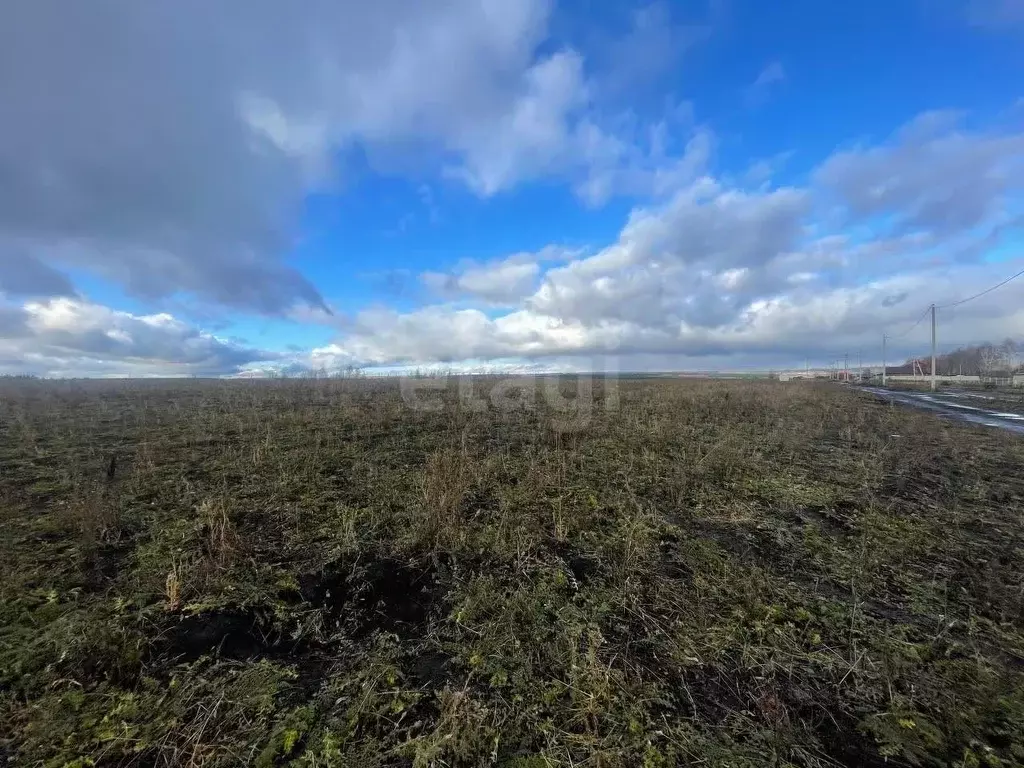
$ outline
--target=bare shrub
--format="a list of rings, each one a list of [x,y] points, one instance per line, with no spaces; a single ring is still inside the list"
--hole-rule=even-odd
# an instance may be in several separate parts
[[[116,499],[99,487],[89,486],[80,494],[71,499],[66,510],[72,527],[78,531],[87,543],[110,543],[118,541],[122,534],[120,509]]]

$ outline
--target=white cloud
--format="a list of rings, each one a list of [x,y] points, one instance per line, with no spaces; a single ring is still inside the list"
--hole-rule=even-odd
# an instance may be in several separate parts
[[[540,272],[540,266],[535,262],[523,262],[513,258],[490,265],[469,268],[457,275],[449,275],[433,272],[423,273],[422,279],[426,285],[437,293],[456,297],[466,295],[499,305],[517,301],[531,290]]]
[[[458,172],[473,189],[485,196],[493,195],[523,179],[547,172],[564,170],[566,160],[564,150],[570,146],[570,126],[572,113],[585,104],[587,98],[582,59],[578,53],[567,49],[541,60],[524,74],[522,92],[508,106],[507,111],[496,113],[487,120],[467,127],[465,133],[458,139],[465,156],[465,165]]]
[[[0,127],[0,242],[18,242],[25,266],[18,275],[0,269],[0,287],[11,292],[68,294],[70,282],[53,267],[92,271],[146,300],[187,294],[211,305],[269,314],[287,314],[299,305],[325,309],[319,290],[287,262],[310,183],[327,183],[350,147],[361,147],[374,168],[444,168],[482,195],[494,195],[532,178],[564,176],[592,203],[606,198],[624,177],[628,194],[640,186],[664,190],[685,182],[703,153],[696,147],[659,177],[670,156],[634,154],[615,126],[603,119],[581,53],[547,39],[551,0],[448,0],[444,2],[309,0],[298,9],[268,0],[245,3],[244,24],[228,5],[189,0],[172,5],[107,0],[69,5],[59,0],[4,4],[0,14],[0,101],[6,108]]]
[[[653,126],[649,147],[645,150],[641,143],[624,139],[601,129],[587,121],[578,127],[578,143],[585,161],[585,173],[575,185],[576,194],[587,203],[596,206],[603,204],[615,194],[661,197],[672,193],[688,185],[707,170],[714,148],[714,135],[708,128],[694,129],[680,155],[673,156],[666,152],[659,139],[667,124],[662,122]]]
[[[1005,211],[1006,194],[1013,188],[1019,189],[1024,167],[1024,133],[969,133],[958,128],[959,115],[951,112],[930,112],[923,114],[899,131],[885,145],[852,149],[836,153],[817,170],[817,182],[835,194],[853,220],[884,217],[894,221],[897,231],[922,230],[950,234],[990,222]]]
[[[772,163],[750,170],[754,191],[709,176],[716,140],[710,128],[693,125],[691,105],[670,107],[659,122],[643,118],[615,103],[613,78],[595,74],[579,50],[549,38],[550,0],[445,0],[441,2],[308,0],[297,10],[268,0],[246,3],[245,24],[224,4],[185,0],[174,5],[99,0],[86,4],[39,0],[5,4],[0,12],[0,102],[7,108],[0,127],[0,291],[0,368],[49,372],[174,371],[221,373],[260,363],[263,353],[214,337],[166,313],[136,315],[98,306],[79,296],[65,269],[93,271],[143,299],[183,300],[328,324],[343,329],[335,342],[306,356],[315,362],[388,364],[610,354],[655,360],[737,354],[768,358],[868,338],[883,323],[905,321],[909,306],[985,285],[1002,267],[973,264],[1020,219],[1024,133],[967,131],[952,113],[927,113],[880,145],[849,148],[822,162],[807,188],[772,187]],[[527,180],[556,176],[593,206],[615,195],[644,196],[613,243],[553,265],[540,253],[456,265],[418,278],[440,302],[411,312],[377,309],[332,318],[319,290],[288,262],[304,197],[312,183],[327,183],[354,147],[378,170],[418,166],[447,171],[481,196],[497,195]],[[1017,332],[1016,283],[983,304],[964,306],[962,334]],[[667,5],[638,16],[624,47],[651,45],[651,72],[672,58]],[[782,65],[773,61],[752,82],[754,102],[786,79]],[[944,264],[965,262],[952,281]],[[995,3],[995,18],[1007,18],[1009,5]],[[428,185],[423,206],[434,210]]]
[[[536,253],[522,252],[505,258],[481,263],[470,260],[460,263],[452,273],[430,271],[420,275],[421,282],[436,295],[449,299],[469,299],[497,306],[514,304],[532,293],[536,286],[544,262],[563,261],[572,257],[574,252],[560,247],[549,246]]]
[[[254,361],[273,359],[275,354],[252,349],[200,330],[168,314],[137,315],[78,299],[57,298],[17,304],[0,301],[0,373],[32,373],[45,376],[124,375],[146,376],[215,375],[229,374]]]
[[[1022,135],[969,134],[947,116],[933,114],[916,119],[889,145],[855,151],[838,153],[823,164],[812,187],[744,190],[708,177],[698,179],[662,202],[633,210],[614,243],[590,255],[577,254],[562,264],[544,264],[523,254],[435,279],[448,288],[480,268],[478,298],[495,285],[513,285],[520,268],[524,280],[502,298],[511,303],[496,315],[471,306],[432,305],[412,312],[377,311],[358,313],[334,346],[350,360],[379,366],[486,359],[555,361],[570,368],[602,367],[614,357],[613,368],[729,367],[742,363],[765,366],[831,358],[856,348],[876,349],[883,331],[900,332],[931,302],[949,303],[987,287],[1020,267],[1015,261],[983,263],[977,260],[1008,231],[1006,214],[1024,182],[1010,173]],[[1024,334],[1024,284],[1022,280],[940,316],[942,343],[947,346]],[[985,202],[954,226],[930,207],[937,196],[966,194],[958,180],[969,190],[985,192]],[[835,228],[826,199],[838,188],[847,196],[848,215],[897,221],[896,227]],[[927,344],[924,327],[891,348],[894,355],[919,353]],[[859,208],[863,189],[877,187],[888,191]],[[932,172],[935,163],[961,171],[951,180]],[[948,149],[951,156],[937,156],[938,146]]]
[[[330,348],[332,361],[365,366],[426,366],[438,364],[477,368],[494,359],[540,362],[541,366],[566,369],[621,370],[739,367],[791,365],[808,358],[824,362],[855,349],[877,350],[884,329],[905,330],[931,301],[949,302],[995,282],[1016,265],[1004,264],[1001,272],[991,266],[973,268],[953,283],[945,270],[884,278],[864,285],[805,290],[797,272],[796,289],[746,303],[724,321],[712,327],[689,323],[642,322],[638,319],[600,317],[586,321],[555,317],[524,308],[493,319],[478,311],[431,307],[405,314],[390,312],[364,313],[351,333]],[[940,315],[940,338],[945,348],[985,340],[1024,335],[1024,284],[1011,284],[992,300]],[[925,353],[928,347],[927,327],[920,324],[916,334],[889,344],[893,356]],[[739,275],[729,271],[715,277],[726,284]],[[644,300],[625,291],[619,295],[623,301]]]
[[[631,323],[644,327],[668,329],[683,322],[698,325],[714,325],[759,290],[769,290],[773,262],[796,248],[802,229],[802,220],[808,209],[807,195],[798,189],[781,189],[757,195],[722,188],[716,181],[704,179],[683,190],[661,208],[635,210],[615,243],[593,256],[548,271],[538,291],[525,304],[532,310],[547,315],[589,323],[601,319]],[[722,276],[734,270],[750,270],[758,276],[743,283],[743,290],[722,291]]]

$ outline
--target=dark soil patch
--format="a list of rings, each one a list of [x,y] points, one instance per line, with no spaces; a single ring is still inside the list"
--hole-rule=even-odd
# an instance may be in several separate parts
[[[742,693],[741,688],[742,682],[737,678],[728,678],[720,670],[709,669],[707,670],[694,670],[683,676],[688,698],[687,704],[695,709],[695,714],[708,718],[715,722],[720,722],[733,713],[745,710],[749,703]]]
[[[475,487],[464,497],[460,505],[460,513],[464,516],[471,516],[483,512],[495,510],[499,509],[499,501],[494,489],[489,487]]]
[[[319,572],[303,574],[298,577],[299,595],[302,601],[322,610],[331,619],[336,621],[340,617],[349,595],[348,582],[349,572],[340,561],[326,566]],[[293,598],[292,592],[282,597]]]
[[[450,657],[445,654],[435,650],[426,650],[413,657],[409,666],[410,679],[418,686],[430,690],[442,690],[451,678],[451,671],[449,667]]]
[[[378,630],[392,632],[405,640],[422,636],[425,632],[431,609],[435,602],[433,573],[430,568],[418,569],[394,560],[378,560],[373,562],[360,574],[361,578],[352,584],[353,603],[357,613],[362,614],[362,621],[356,636],[363,636]]]
[[[377,631],[391,632],[403,639],[415,639],[425,634],[431,611],[436,601],[436,579],[432,566],[418,567],[392,559],[384,558],[356,564],[339,561],[328,565],[318,573],[302,575],[299,579],[300,595],[305,602],[323,611],[331,626],[343,628],[354,639],[358,640]]]
[[[295,695],[290,698],[294,704],[299,704],[317,695],[320,691],[325,681],[329,679],[330,671],[336,660],[332,654],[325,649],[311,648],[307,654],[292,659],[295,663],[296,678],[293,685]]]
[[[829,757],[847,768],[888,768],[894,764],[887,759],[880,756],[877,747],[872,740],[859,731],[856,724],[837,707],[825,713],[817,712],[815,718],[815,729]]]
[[[191,662],[206,655],[236,660],[245,660],[290,653],[297,650],[297,643],[289,642],[280,629],[274,626],[256,611],[226,608],[187,616],[169,627],[154,643],[155,654],[182,662]]]
[[[556,540],[551,540],[546,543],[548,548],[568,569],[578,585],[584,584],[600,571],[600,563],[596,558],[580,551],[568,542]]]

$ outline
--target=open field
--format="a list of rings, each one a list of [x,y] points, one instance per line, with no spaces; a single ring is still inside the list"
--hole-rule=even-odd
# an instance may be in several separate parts
[[[453,389],[423,396],[440,409],[411,409],[394,381],[0,382],[0,762],[29,766],[506,766],[513,768],[556,766],[1009,766],[1024,762],[1024,440],[899,409],[844,388],[801,383],[653,379],[594,384],[593,408],[568,411],[508,396],[505,408],[468,408]]]

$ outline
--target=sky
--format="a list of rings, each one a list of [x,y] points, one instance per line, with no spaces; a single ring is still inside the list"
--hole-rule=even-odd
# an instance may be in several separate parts
[[[826,365],[845,355],[875,363],[888,333],[890,360],[928,352],[928,323],[914,323],[936,302],[940,350],[1024,335],[1024,278],[952,308],[1024,267],[1024,0],[867,0],[858,3],[734,0],[453,0],[419,1],[123,0],[36,0],[0,9],[0,373],[51,376],[226,376],[349,370],[573,371],[742,370]]]

